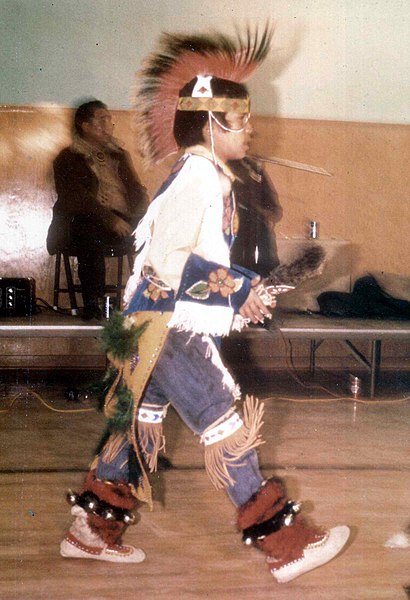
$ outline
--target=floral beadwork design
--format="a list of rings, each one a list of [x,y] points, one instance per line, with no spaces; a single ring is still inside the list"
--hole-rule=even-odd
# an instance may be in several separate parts
[[[219,293],[225,298],[232,294],[235,290],[236,283],[234,278],[230,275],[226,269],[220,268],[209,274],[208,284],[210,289],[213,293]]]
[[[154,271],[151,266],[147,265],[143,269],[143,274],[145,278],[148,282],[148,287],[143,291],[143,296],[149,299],[154,302],[163,299],[168,299],[170,296],[171,288],[166,285],[157,275]]]
[[[144,296],[155,302],[160,299],[165,299],[169,298],[169,296],[168,292],[160,288],[156,285],[153,283],[149,283],[146,289],[143,293]]]
[[[236,279],[224,268],[218,268],[217,270],[209,273],[208,277],[208,281],[199,281],[192,285],[186,292],[191,297],[198,300],[207,300],[209,297],[211,292],[220,294],[223,298],[227,298],[232,294],[240,290],[243,284],[243,278]]]

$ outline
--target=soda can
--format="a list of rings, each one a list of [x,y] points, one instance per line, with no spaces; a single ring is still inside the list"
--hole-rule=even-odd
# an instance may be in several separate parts
[[[316,221],[310,221],[309,224],[309,238],[312,239],[318,239],[319,237],[319,223]]]

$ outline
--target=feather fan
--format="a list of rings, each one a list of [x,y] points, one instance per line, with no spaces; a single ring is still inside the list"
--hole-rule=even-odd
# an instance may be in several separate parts
[[[291,263],[281,264],[270,272],[267,278],[262,281],[265,287],[274,286],[289,286],[293,289],[306,280],[320,274],[325,262],[326,256],[324,248],[317,244],[312,245],[308,244],[301,249],[299,254]]]

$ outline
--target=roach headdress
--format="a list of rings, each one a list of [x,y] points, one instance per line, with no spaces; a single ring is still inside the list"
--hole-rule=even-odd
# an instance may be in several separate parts
[[[248,29],[244,37],[237,33],[235,39],[220,33],[204,35],[163,34],[159,40],[158,49],[146,58],[137,76],[135,103],[137,113],[136,124],[141,152],[147,163],[158,162],[178,149],[173,133],[174,118],[177,110],[202,110],[227,112],[226,98],[215,98],[206,93],[200,98],[179,98],[179,92],[187,83],[198,77],[226,79],[240,84],[250,77],[267,55],[272,35],[272,27],[268,24],[261,33]],[[248,109],[248,104],[240,107],[240,113]]]

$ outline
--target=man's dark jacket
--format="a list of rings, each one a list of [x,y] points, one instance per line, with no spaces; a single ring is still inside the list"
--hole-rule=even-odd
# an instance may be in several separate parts
[[[56,158],[53,164],[55,185],[57,194],[57,200],[53,208],[53,216],[47,237],[47,251],[52,255],[61,250],[70,247],[70,223],[73,217],[91,215],[102,221],[108,228],[115,218],[114,213],[97,202],[98,178],[87,163],[85,156],[71,147],[66,147]],[[134,228],[147,210],[147,192],[137,176],[128,153],[119,148],[110,152],[118,161],[118,174],[124,186],[126,200],[132,219],[126,219]]]
[[[243,160],[228,161],[229,166],[237,178],[233,185],[239,219],[239,230],[231,251],[231,261],[265,277],[279,264],[275,237],[269,226],[268,221],[272,223],[279,221],[282,216],[282,210],[275,187],[265,171],[259,163],[246,156]],[[258,255],[257,261],[255,251],[257,247]]]

